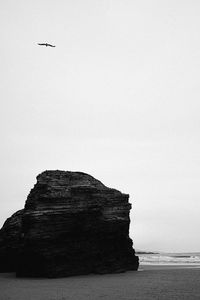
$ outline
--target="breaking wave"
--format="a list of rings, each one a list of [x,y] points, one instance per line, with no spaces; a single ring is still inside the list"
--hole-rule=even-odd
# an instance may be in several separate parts
[[[169,265],[173,264],[178,265],[186,265],[184,264],[200,265],[200,253],[160,253],[156,254],[138,254],[139,256],[140,264],[157,264],[164,265],[162,264]]]

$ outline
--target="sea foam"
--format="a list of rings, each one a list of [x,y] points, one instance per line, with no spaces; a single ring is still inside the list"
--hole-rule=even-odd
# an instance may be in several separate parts
[[[149,254],[143,253],[145,254],[139,254],[140,265],[141,264],[146,264],[165,265],[200,265],[200,253],[198,252],[194,252],[196,253],[163,253]]]

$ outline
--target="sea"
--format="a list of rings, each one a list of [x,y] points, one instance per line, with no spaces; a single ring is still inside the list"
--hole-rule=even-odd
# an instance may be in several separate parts
[[[197,267],[200,267],[200,252],[196,252],[176,253],[163,253],[165,252],[159,253],[142,253],[138,252],[140,253],[136,253],[139,257],[140,265],[148,265],[146,264],[153,265],[185,265]]]

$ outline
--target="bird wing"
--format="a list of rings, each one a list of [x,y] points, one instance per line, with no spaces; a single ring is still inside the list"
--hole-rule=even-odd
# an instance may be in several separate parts
[[[55,45],[47,44],[47,46],[53,47],[57,47]]]
[[[38,43],[38,45],[47,45],[44,43]]]

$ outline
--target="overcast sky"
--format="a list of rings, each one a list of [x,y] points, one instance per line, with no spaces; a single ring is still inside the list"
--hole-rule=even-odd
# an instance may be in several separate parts
[[[107,185],[129,194],[132,205],[130,234],[136,249],[170,251],[200,251],[199,229],[200,225],[200,41],[200,2],[196,0],[58,0],[2,0],[0,4],[0,34],[1,38],[0,55],[1,61],[0,84],[0,137],[1,141],[0,154],[0,175],[1,189],[0,212],[0,225],[16,210],[23,208],[27,195],[35,183],[37,174],[47,169],[56,169],[87,172]],[[37,46],[41,41],[56,44],[56,48]]]

